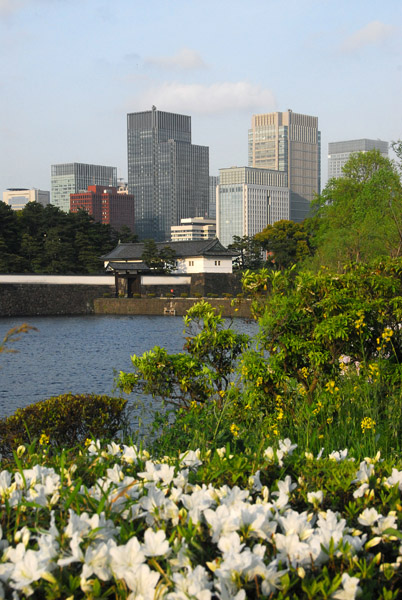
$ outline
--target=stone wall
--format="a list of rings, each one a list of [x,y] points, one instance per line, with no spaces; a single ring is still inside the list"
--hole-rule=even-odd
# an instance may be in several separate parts
[[[114,285],[93,285],[65,284],[61,285],[53,284],[13,284],[1,283],[0,288],[0,316],[6,317],[11,316],[25,317],[34,316],[75,315],[94,314],[94,299],[107,295],[114,295],[115,291]]]
[[[136,315],[170,315],[183,316],[195,303],[201,300],[197,298],[171,298],[173,299],[148,297],[146,298],[97,298],[94,302],[94,306],[95,314],[113,314]],[[250,300],[244,298],[237,306],[232,306],[231,299],[221,298],[205,298],[208,303],[222,311],[223,317],[237,317],[250,318]]]

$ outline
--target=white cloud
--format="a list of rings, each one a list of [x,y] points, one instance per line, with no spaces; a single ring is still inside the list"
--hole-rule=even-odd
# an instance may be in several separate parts
[[[272,91],[245,81],[237,82],[222,82],[209,85],[193,84],[167,83],[149,89],[141,95],[139,101],[144,105],[148,106],[155,105],[162,110],[174,111],[203,114],[216,114],[231,111],[245,111],[262,110],[266,112],[274,110],[276,102]]]
[[[194,69],[205,68],[206,65],[201,56],[201,55],[194,50],[184,47],[176,55],[163,57],[149,57],[144,60],[146,64],[165,69],[193,70]]]
[[[357,31],[345,39],[340,49],[346,52],[353,52],[359,50],[359,49],[369,45],[376,45],[381,44],[395,35],[398,29],[392,25],[388,25],[379,21],[373,21]]]

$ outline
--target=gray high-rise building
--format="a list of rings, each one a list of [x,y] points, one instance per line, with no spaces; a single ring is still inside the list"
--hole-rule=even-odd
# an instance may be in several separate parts
[[[349,159],[352,154],[359,152],[366,152],[375,149],[379,150],[382,156],[388,157],[388,142],[379,140],[365,139],[359,139],[355,140],[328,143],[328,179],[342,177],[343,173],[343,167]]]
[[[320,152],[320,135],[317,117],[295,113],[291,110],[287,111],[253,115],[251,128],[249,132],[248,153],[248,166],[253,167],[283,171],[287,173],[290,192],[290,219],[300,223],[309,213],[310,203],[320,191],[320,173],[321,169]]]
[[[65,164],[57,164],[51,166],[51,203],[67,213],[70,209],[70,194],[75,194],[81,191],[87,191],[89,185],[98,185],[108,187],[117,187],[117,167],[77,163],[67,163]]]
[[[226,247],[233,242],[233,237],[253,236],[263,230],[267,225],[283,219],[289,220],[289,203],[290,193],[287,186],[288,180],[286,172],[261,168],[239,167],[220,169],[217,202],[217,231],[220,242]]]
[[[209,176],[209,202],[208,217],[212,219],[216,219],[216,205],[217,191],[217,187],[219,183],[219,176]]]
[[[130,193],[135,195],[135,208],[136,232],[140,239],[153,239],[159,241],[169,240],[171,227],[179,225],[182,218],[207,216],[209,195],[209,147],[191,144],[191,117],[183,115],[159,111],[153,106],[151,111],[127,114],[128,174],[128,188]]]

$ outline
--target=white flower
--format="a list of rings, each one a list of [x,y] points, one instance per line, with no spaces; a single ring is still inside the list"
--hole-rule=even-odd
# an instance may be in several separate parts
[[[399,490],[402,491],[402,471],[398,471],[395,467],[394,469],[393,467],[391,476],[384,481],[384,485],[387,487],[392,487],[396,485],[398,485]]]
[[[290,455],[292,454],[294,449],[297,448],[297,444],[292,444],[290,439],[288,438],[287,438],[283,440],[279,440],[279,448],[284,454],[288,454]]]
[[[117,545],[112,539],[107,542],[89,546],[86,550],[84,558],[84,562],[81,577],[84,582],[86,580],[93,574],[103,581],[107,581],[110,577],[111,573],[109,565],[110,561],[110,550]]]
[[[355,600],[356,596],[361,590],[359,586],[359,578],[349,576],[346,572],[342,576],[341,586],[342,584],[343,589],[339,589],[331,595],[334,600]]]
[[[337,462],[341,462],[345,460],[346,460],[348,453],[348,449],[345,448],[344,450],[340,451],[335,451],[331,452],[328,456],[329,459]]]
[[[136,464],[136,463],[138,459],[138,450],[136,446],[131,446],[123,445],[122,457],[121,457],[126,463],[131,464]]]
[[[308,492],[307,494],[307,498],[308,502],[312,503],[315,507],[322,503],[324,498],[323,492],[320,490],[313,492]]]
[[[186,452],[180,454],[180,460],[181,464],[191,468],[195,468],[201,465],[202,461],[200,459],[200,450],[198,449],[195,451],[189,450]]]
[[[155,533],[150,527],[145,531],[144,538],[144,544],[141,546],[145,556],[167,556],[170,552],[169,542],[166,538],[165,531],[159,530]]]
[[[145,556],[137,537],[132,537],[125,545],[121,545],[110,548],[110,566],[113,573],[116,578],[121,579],[125,578],[126,573],[137,570],[139,566],[145,562]]]
[[[381,516],[377,511],[375,508],[366,508],[361,514],[358,518],[358,521],[361,525],[370,526],[374,525],[378,520]]]
[[[211,591],[212,585],[208,578],[208,574],[203,566],[199,565],[193,570],[190,566],[185,573],[173,573],[173,580],[175,584],[175,590],[167,595],[167,600],[184,600],[188,598],[197,598],[197,600],[210,600],[211,596]]]
[[[129,595],[127,600],[154,600],[155,596],[155,588],[160,577],[158,573],[150,570],[147,564],[141,564],[135,571],[131,570],[125,573],[124,578],[128,586],[133,593]]]

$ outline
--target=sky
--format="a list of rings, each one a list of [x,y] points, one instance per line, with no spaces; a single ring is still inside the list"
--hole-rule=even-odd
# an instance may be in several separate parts
[[[34,187],[50,191],[50,168],[52,164],[78,162],[116,166],[119,177],[127,179],[126,113],[148,110],[154,105],[160,110],[190,115],[192,119],[192,143],[210,147],[210,175],[217,175],[220,168],[247,165],[247,136],[253,114],[288,110],[318,117],[322,140],[322,183],[326,183],[328,142],[365,138],[389,141],[402,139],[402,0],[191,0],[0,0],[0,193],[10,187]]]

